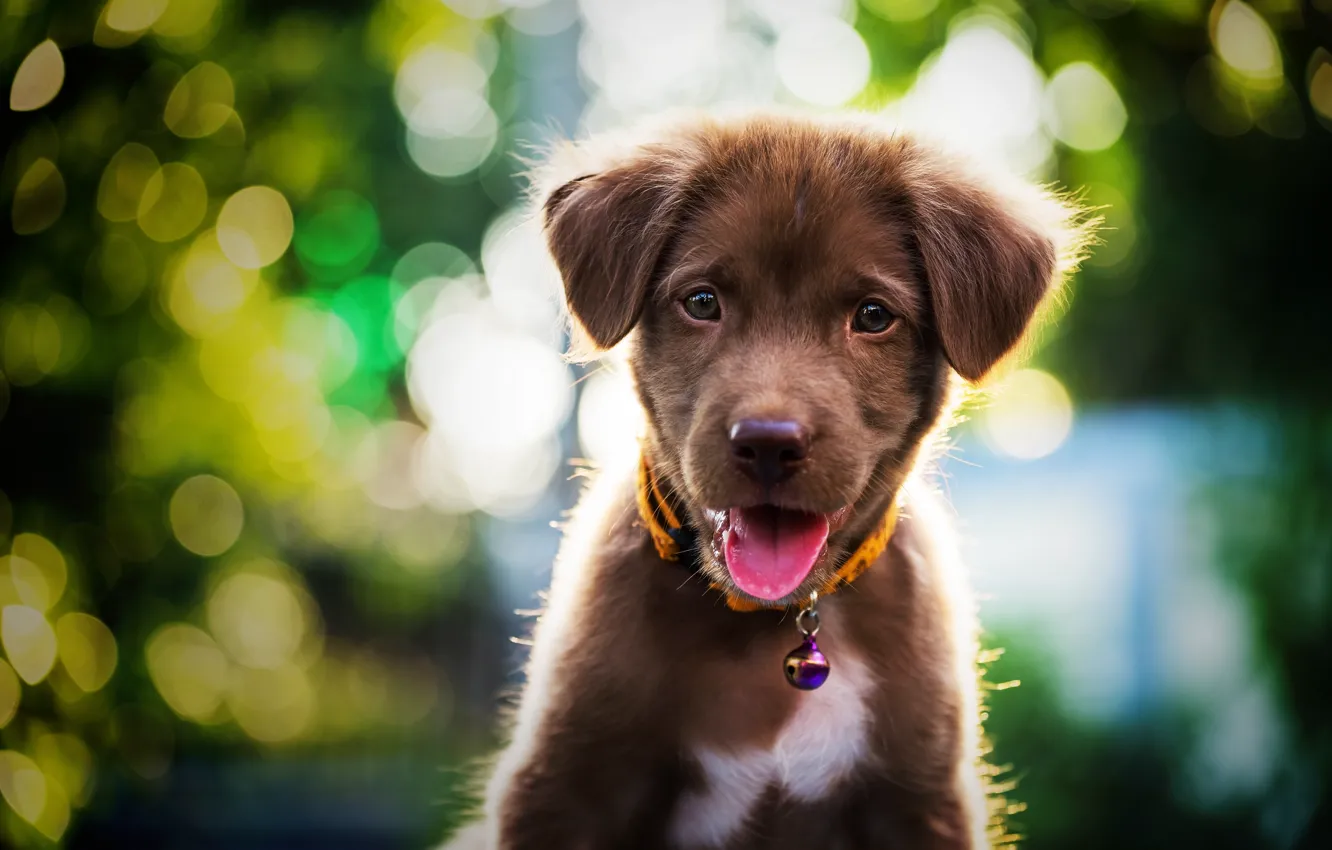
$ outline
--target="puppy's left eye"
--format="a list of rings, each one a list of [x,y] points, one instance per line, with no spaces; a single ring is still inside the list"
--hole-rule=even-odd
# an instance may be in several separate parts
[[[886,332],[894,325],[896,318],[886,306],[879,302],[870,300],[862,303],[857,307],[852,320],[852,327],[856,332],[868,334],[878,334]]]
[[[683,298],[682,303],[685,312],[692,318],[702,321],[717,321],[720,317],[720,305],[718,297],[712,290],[704,288],[696,290]]]

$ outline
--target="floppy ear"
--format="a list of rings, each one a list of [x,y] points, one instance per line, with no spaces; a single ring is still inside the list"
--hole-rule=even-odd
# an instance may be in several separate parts
[[[672,228],[682,188],[683,170],[677,151],[639,149],[633,158],[599,172],[575,178],[549,192],[543,204],[543,227],[550,251],[561,273],[569,312],[587,340],[598,350],[609,349],[626,336],[636,323],[646,301],[649,285]]]
[[[1031,187],[1011,187],[1007,192],[968,177],[954,165],[923,168],[907,180],[907,189],[914,214],[914,231],[927,279],[937,330],[948,360],[959,375],[976,382],[1017,345],[1042,301],[1066,270],[1074,264],[1078,229],[1072,222],[1073,210],[1050,196]]]

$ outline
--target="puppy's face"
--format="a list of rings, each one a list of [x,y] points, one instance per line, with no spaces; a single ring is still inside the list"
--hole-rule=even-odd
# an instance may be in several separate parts
[[[879,515],[910,461],[916,443],[936,414],[947,367],[923,313],[924,298],[911,254],[910,235],[837,176],[809,173],[774,179],[771,172],[742,170],[714,189],[681,227],[662,264],[662,278],[644,305],[632,356],[641,396],[655,430],[657,463],[677,473],[714,574],[749,596],[770,600],[804,592],[827,576],[847,550]]]
[[[901,139],[785,121],[752,121],[735,125],[698,127],[661,142],[636,148],[618,165],[564,184],[547,201],[547,230],[575,319],[598,346],[609,346],[637,327],[631,360],[651,428],[648,447],[654,467],[687,505],[709,576],[741,597],[785,605],[821,586],[879,520],[915,459],[922,440],[939,417],[951,369],[976,379],[1014,345],[1056,273],[1052,236],[1024,218],[1015,203],[961,177],[927,151]]]

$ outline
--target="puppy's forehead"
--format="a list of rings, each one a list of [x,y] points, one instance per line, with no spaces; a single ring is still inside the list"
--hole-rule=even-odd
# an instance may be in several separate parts
[[[794,287],[814,276],[823,279],[864,275],[908,277],[911,269],[905,231],[875,197],[874,186],[853,174],[839,173],[827,163],[793,158],[758,157],[716,175],[701,191],[692,225],[685,232],[682,246],[691,258],[730,266],[741,281]]]

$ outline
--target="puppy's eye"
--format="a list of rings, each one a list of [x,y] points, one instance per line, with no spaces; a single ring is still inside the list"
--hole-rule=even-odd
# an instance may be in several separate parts
[[[852,320],[852,327],[857,333],[874,334],[884,333],[894,325],[896,318],[885,305],[876,301],[867,301],[858,306]]]
[[[685,311],[690,317],[702,321],[717,321],[720,317],[720,304],[717,296],[711,289],[699,289],[684,297],[682,304]]]

